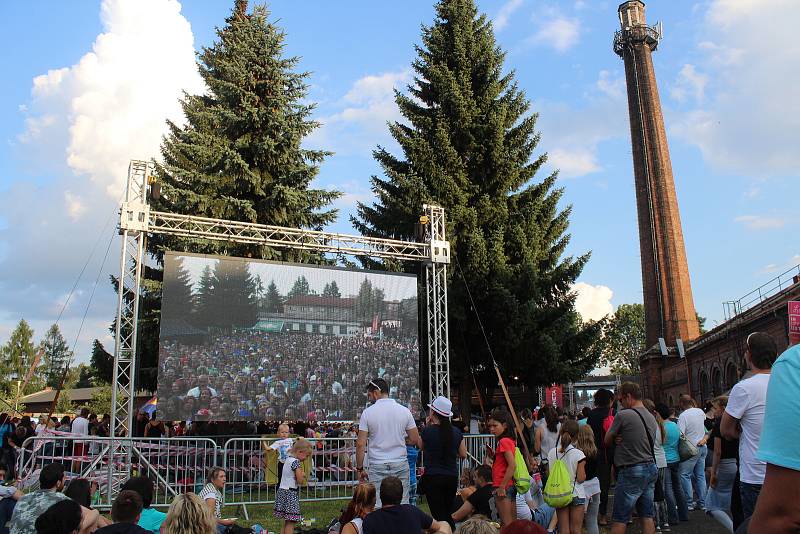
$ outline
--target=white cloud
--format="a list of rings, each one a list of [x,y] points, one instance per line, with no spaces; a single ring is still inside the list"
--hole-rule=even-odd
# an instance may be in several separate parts
[[[734,220],[745,225],[745,227],[751,230],[764,230],[782,228],[785,224],[786,220],[776,217],[770,217],[755,215],[743,215],[735,218]]]
[[[596,151],[592,149],[580,147],[575,149],[561,148],[555,148],[548,152],[548,162],[554,167],[559,169],[561,177],[577,177],[600,171],[601,168],[597,161]]]
[[[33,79],[30,100],[19,107],[25,119],[25,129],[16,137],[15,154],[23,168],[35,173],[44,167],[49,181],[18,180],[9,184],[0,198],[0,211],[6,228],[0,229],[0,251],[16,251],[0,256],[0,332],[8,331],[24,316],[37,330],[37,336],[55,321],[65,292],[72,287],[92,248],[96,247],[60,324],[70,344],[75,337],[94,282],[99,275],[99,284],[78,343],[78,355],[85,356],[94,337],[107,341],[107,329],[115,310],[115,299],[107,277],[118,269],[113,220],[130,159],[158,157],[161,137],[166,129],[165,118],[182,122],[181,91],[198,92],[205,90],[196,68],[192,31],[176,0],[103,0],[99,11],[103,30],[92,43],[86,43],[87,52],[72,66],[51,69]],[[102,270],[102,260],[108,244],[112,247]]]
[[[578,44],[580,32],[580,23],[578,19],[560,16],[556,16],[547,20],[539,26],[539,29],[526,41],[531,44],[537,44],[554,48],[557,52],[564,52]]]
[[[81,200],[80,197],[68,190],[64,192],[64,200],[68,215],[74,221],[80,218],[85,212],[87,208]]]
[[[86,54],[73,66],[51,70],[33,79],[33,109],[49,109],[60,115],[68,125],[67,164],[76,174],[88,176],[95,184],[105,187],[109,195],[116,199],[124,183],[128,161],[135,158],[146,159],[158,155],[161,134],[165,131],[165,118],[181,122],[182,112],[178,101],[182,89],[195,93],[204,91],[194,60],[193,37],[189,23],[180,13],[180,4],[174,0],[142,0],[135,2],[120,0],[105,0],[101,6],[101,17],[105,31],[97,37],[90,52]],[[42,135],[43,127],[61,124],[51,113],[29,118],[27,130],[21,138],[31,140]]]
[[[355,81],[347,92],[335,106],[333,113],[317,118],[322,126],[312,133],[306,140],[309,145],[333,149],[337,154],[360,153],[368,153],[374,148],[378,141],[383,142],[389,140],[386,123],[402,119],[395,101],[394,89],[402,89],[412,78],[411,71],[406,69],[401,71],[387,72],[375,75],[367,75]]]
[[[800,101],[796,96],[796,88],[800,86],[800,69],[793,68],[800,63],[800,51],[796,39],[796,23],[800,18],[800,2],[793,0],[712,0],[701,21],[704,39],[697,44],[700,55],[697,64],[709,81],[704,88],[705,97],[703,106],[678,114],[672,122],[671,131],[700,149],[704,158],[715,169],[753,175],[784,173],[795,175],[800,167],[800,152],[797,148],[797,133],[800,129]]]
[[[625,95],[625,88],[626,90],[625,79],[621,76],[616,76],[607,70],[601,70],[596,83],[597,88],[604,94],[613,99],[622,99]]]
[[[496,31],[500,31],[507,26],[510,16],[522,6],[524,0],[510,0],[503,4],[493,20],[493,26]]]
[[[584,321],[601,319],[606,316],[613,314],[614,310],[611,300],[613,296],[613,292],[609,287],[601,285],[593,285],[583,282],[578,282],[571,287],[577,294],[575,302],[575,308],[581,316]]]
[[[689,96],[693,97],[695,101],[700,102],[703,100],[706,86],[708,82],[708,76],[697,71],[694,65],[690,64],[685,64],[679,72],[678,79],[670,92],[672,98],[681,102],[686,101]]]

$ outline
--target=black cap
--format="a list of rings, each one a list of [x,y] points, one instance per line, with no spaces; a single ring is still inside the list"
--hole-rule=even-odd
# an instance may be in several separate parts
[[[381,378],[376,378],[371,380],[367,386],[367,391],[379,391],[382,393],[389,393],[389,386],[385,380]]]

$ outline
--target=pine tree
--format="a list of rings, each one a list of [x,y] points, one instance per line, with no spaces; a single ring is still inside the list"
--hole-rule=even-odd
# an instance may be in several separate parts
[[[173,263],[164,270],[164,274],[162,290],[168,298],[162,302],[162,316],[177,320],[188,321],[195,308],[195,296],[193,291],[191,278],[184,264],[184,259],[178,256],[174,256],[170,259]]]
[[[283,300],[273,279],[268,286],[265,298],[265,311],[272,313],[277,313],[283,310]]]
[[[477,11],[473,0],[440,0],[436,6],[436,19],[432,26],[424,26],[413,67],[415,78],[406,95],[397,91],[395,100],[405,121],[389,124],[390,133],[400,146],[403,156],[396,156],[380,146],[373,152],[386,178],[372,177],[372,185],[378,201],[371,206],[360,203],[354,226],[365,235],[410,239],[424,201],[445,207],[454,262],[448,293],[451,367],[455,380],[467,385],[462,398],[468,397],[470,364],[487,387],[497,383],[476,316],[480,315],[494,355],[505,375],[520,375],[529,386],[578,378],[591,369],[598,355],[594,347],[601,325],[582,325],[574,307],[574,295],[570,289],[590,256],[562,257],[569,240],[567,232],[570,208],[559,209],[562,190],[556,187],[557,172],[538,180],[536,175],[547,156],[533,156],[540,137],[535,128],[537,115],[530,112],[530,102],[516,84],[513,72],[503,73],[504,54],[496,44],[490,22]],[[476,302],[473,310],[465,290],[464,279]]]
[[[306,102],[308,73],[295,71],[300,58],[283,56],[285,33],[269,20],[266,6],[257,6],[248,14],[246,0],[236,0],[235,6],[224,27],[217,30],[217,41],[199,54],[198,67],[209,91],[201,95],[184,95],[182,105],[186,118],[184,127],[168,122],[169,132],[162,144],[163,164],[156,167],[164,191],[156,208],[171,212],[274,225],[318,229],[335,220],[336,211],[328,208],[339,192],[309,188],[328,152],[301,148],[302,140],[319,126],[310,117],[314,107]],[[315,254],[277,251],[255,245],[238,245],[161,236],[151,241],[156,252],[165,246],[203,252],[272,259],[308,259]]]
[[[194,324],[201,327],[207,327],[213,324],[213,314],[214,316],[212,297],[213,299],[214,280],[212,266],[206,265],[203,270],[198,285],[198,290],[195,297],[196,309],[193,319]]]
[[[326,297],[340,298],[341,294],[337,284],[335,280],[325,285],[322,295]]]
[[[0,370],[2,370],[2,380],[0,380],[0,388],[6,394],[17,394],[16,381],[23,381],[35,361],[36,351],[33,342],[33,331],[25,320],[21,319],[13,331],[8,341],[0,350]],[[21,394],[26,394],[30,388],[20,391]]]
[[[95,339],[93,343],[91,358],[90,362],[91,364],[93,378],[98,382],[110,384],[113,378],[114,360],[113,355],[107,352],[102,344],[99,340]]]
[[[43,377],[47,386],[54,388],[59,387],[66,367],[72,358],[72,351],[70,351],[67,343],[63,337],[57,324],[53,324],[46,334],[41,346],[43,353]]]
[[[301,296],[305,296],[311,294],[311,291],[309,283],[305,276],[300,275],[295,282],[292,288],[287,295],[287,300],[289,300]]]
[[[210,301],[213,315],[209,315],[214,325],[227,330],[233,327],[250,327],[255,324],[257,317],[257,311],[254,280],[249,271],[248,263],[244,261],[227,260],[229,261],[217,261],[213,273],[212,291]]]

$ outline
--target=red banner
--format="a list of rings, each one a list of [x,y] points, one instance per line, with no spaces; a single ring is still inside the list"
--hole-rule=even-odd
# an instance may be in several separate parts
[[[788,301],[788,308],[789,330],[789,341],[790,345],[800,343],[800,301]]]
[[[559,407],[563,407],[563,389],[561,385],[556,384],[546,387],[545,404],[554,406]]]

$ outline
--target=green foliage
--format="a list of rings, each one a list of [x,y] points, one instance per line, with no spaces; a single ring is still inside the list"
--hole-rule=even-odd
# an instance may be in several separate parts
[[[72,404],[71,397],[71,389],[64,389],[60,391],[54,410],[54,413],[61,414],[73,414],[75,410],[75,406]]]
[[[282,311],[283,307],[283,300],[273,279],[267,287],[264,306],[264,310],[271,313],[276,313]]]
[[[380,146],[373,152],[386,178],[372,177],[372,186],[378,200],[373,206],[361,204],[352,224],[365,235],[394,238],[411,238],[424,202],[432,202],[445,207],[454,266],[448,290],[451,366],[455,380],[469,380],[469,364],[478,372],[480,381],[490,387],[497,382],[475,313],[482,319],[495,357],[506,375],[520,375],[531,386],[580,378],[593,367],[599,355],[595,346],[602,324],[582,324],[574,308],[575,295],[569,290],[589,258],[589,253],[576,258],[563,255],[569,241],[568,222],[571,207],[559,208],[562,190],[556,186],[557,173],[538,179],[536,175],[547,156],[533,156],[541,136],[535,130],[537,115],[530,112],[530,102],[516,84],[513,72],[503,73],[504,54],[496,44],[490,22],[477,12],[473,0],[442,0],[437,3],[435,24],[423,27],[422,41],[412,66],[416,77],[405,93],[396,93],[396,101],[405,121],[391,123],[388,129],[403,151],[399,158]],[[474,296],[475,308],[470,304],[464,280]],[[387,263],[388,268],[418,268]]]
[[[323,290],[323,296],[328,297],[336,298],[340,298],[341,294],[336,281],[332,281],[326,284]]]
[[[111,414],[112,389],[109,384],[107,386],[103,386],[94,393],[87,405],[90,411],[91,412],[96,414],[100,417],[104,414]]]
[[[107,352],[102,344],[99,340],[95,339],[93,345],[91,359],[92,376],[97,381],[108,384],[112,383],[113,375],[113,369],[114,363],[113,355]]]
[[[297,278],[287,296],[287,300],[290,300],[294,298],[309,295],[311,292],[309,283],[305,276],[302,275]]]
[[[249,327],[256,323],[257,307],[255,292],[255,282],[249,271],[249,263],[242,261],[217,261],[214,268],[211,286],[212,292],[208,295],[203,296],[203,300],[211,305],[213,312],[211,325],[226,329],[233,327]]]
[[[639,360],[646,347],[644,308],[642,304],[620,304],[613,317],[604,325],[603,334],[600,342],[601,354],[600,364],[611,368],[612,374],[627,375],[634,375],[640,371]]]
[[[84,388],[93,387],[97,384],[102,382],[93,376],[93,369],[89,366],[85,364],[81,364],[73,371],[76,371],[76,379],[74,385],[75,388]]]
[[[16,398],[17,392],[17,381],[23,381],[35,362],[36,350],[33,341],[34,332],[25,320],[21,319],[13,331],[7,343],[0,348],[0,375],[2,379],[0,383],[0,391],[7,396],[10,395]],[[39,390],[41,384],[35,371],[26,387],[20,391],[21,396]]]
[[[700,316],[696,311],[696,317],[698,322],[699,330],[700,334],[703,334],[707,332],[705,326],[707,319],[707,317]]]
[[[179,318],[185,320],[195,311],[195,296],[193,292],[191,278],[183,263],[183,257],[172,257],[171,261],[174,262],[173,268],[164,270],[162,291],[165,291],[169,297],[167,301],[162,303],[163,309],[163,314],[168,317]]]
[[[43,352],[43,367],[42,372],[46,385],[53,388],[59,387],[64,373],[67,366],[72,359],[72,354],[56,323],[50,327],[41,344],[41,349]]]
[[[355,309],[356,317],[361,320],[367,322],[371,322],[375,316],[380,314],[384,311],[385,303],[385,295],[382,289],[374,287],[368,278],[365,278],[360,285],[359,292],[356,298]]]

